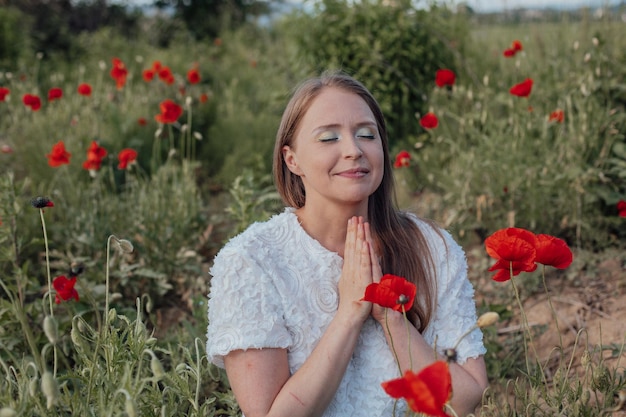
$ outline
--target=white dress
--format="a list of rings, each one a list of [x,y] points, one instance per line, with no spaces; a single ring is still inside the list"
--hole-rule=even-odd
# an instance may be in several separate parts
[[[224,366],[223,357],[234,349],[287,348],[290,370],[292,374],[300,368],[314,348],[334,316],[338,305],[337,283],[342,271],[343,260],[337,253],[329,251],[305,232],[291,207],[265,222],[254,223],[245,231],[228,242],[217,255],[210,272],[212,276],[208,307],[207,355],[210,361],[220,367]],[[382,327],[370,317],[365,322],[351,360],[334,398],[325,412],[324,417],[362,417],[392,416],[395,400],[386,394],[381,386],[382,382],[400,377],[393,354],[386,341]],[[470,329],[477,321],[473,288],[467,277],[467,264],[463,250],[445,230],[439,234],[423,222],[414,218],[424,232],[434,257],[437,281],[437,306],[430,323],[422,335],[426,341],[440,351],[455,345],[458,338]],[[468,359],[485,353],[481,330],[475,330],[461,341],[457,348],[458,362],[462,364]],[[395,415],[404,415],[405,402],[398,402]]]

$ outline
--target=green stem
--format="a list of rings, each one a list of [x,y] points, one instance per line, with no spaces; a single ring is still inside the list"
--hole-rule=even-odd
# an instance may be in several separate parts
[[[391,348],[397,364],[400,376],[402,376],[403,373],[400,364],[399,358],[396,351],[392,335],[391,334],[388,321],[388,309],[386,309],[385,312],[385,323],[387,331],[390,340]]]
[[[43,209],[39,209],[43,232],[45,249],[46,266],[47,270],[48,290],[51,295],[52,291],[52,284],[50,264],[49,255],[49,250],[47,234],[44,215],[43,213]],[[49,295],[49,302],[50,314],[53,318],[54,315],[52,299]]]

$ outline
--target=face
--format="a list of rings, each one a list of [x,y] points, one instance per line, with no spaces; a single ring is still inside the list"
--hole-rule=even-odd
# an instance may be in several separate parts
[[[306,206],[321,204],[366,205],[368,197],[377,189],[381,182],[384,169],[384,155],[375,117],[365,101],[356,94],[334,87],[326,87],[314,98],[300,123],[292,144],[284,146],[282,150],[285,162],[290,171],[301,178],[306,192]]]

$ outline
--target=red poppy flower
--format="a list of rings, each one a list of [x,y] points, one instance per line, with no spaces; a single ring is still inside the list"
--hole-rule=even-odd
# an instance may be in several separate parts
[[[622,200],[620,200],[617,204],[618,216],[622,217],[626,217],[626,201]]]
[[[437,127],[438,125],[438,120],[437,116],[433,113],[431,112],[427,112],[420,120],[420,124],[423,128],[428,129],[432,129]]]
[[[365,294],[362,300],[375,303],[387,308],[391,308],[396,311],[407,311],[411,309],[416,293],[416,288],[415,284],[411,283],[404,278],[389,274],[385,274],[379,283],[374,283],[370,284],[366,287]]]
[[[499,282],[508,281],[511,277],[511,269],[513,276],[519,275],[521,271],[530,272],[534,271],[537,267],[535,260],[537,252],[536,248],[537,242],[537,238],[532,232],[519,228],[506,228],[495,232],[485,240],[485,245],[488,255],[497,260],[496,262],[489,270],[490,272],[499,270],[491,279]]]
[[[196,84],[200,82],[201,80],[200,74],[197,66],[195,66],[187,72],[187,80],[188,80],[190,84]]]
[[[96,141],[92,141],[91,145],[87,152],[87,159],[82,165],[84,169],[89,170],[99,170],[102,162],[107,153],[106,149],[100,146]]]
[[[555,111],[551,112],[549,116],[549,120],[550,122],[554,121],[558,123],[563,123],[564,119],[564,111],[560,109],[556,109]]]
[[[54,207],[54,204],[49,198],[41,196],[37,196],[39,197],[35,197],[31,200],[31,204],[33,207],[41,209],[49,207]]]
[[[128,73],[124,63],[118,58],[113,58],[112,60],[113,66],[110,72],[111,77],[116,81],[116,87],[118,90],[123,88],[126,82],[126,78]]]
[[[142,117],[138,118],[137,121],[138,125],[142,126],[146,126],[147,124],[147,122],[146,118]]]
[[[160,103],[160,107],[161,113],[155,116],[155,120],[160,123],[166,124],[175,123],[182,114],[182,107],[177,104],[169,99],[167,99]]]
[[[25,94],[22,100],[25,106],[30,107],[32,111],[38,111],[41,107],[41,99],[36,95],[29,94]]]
[[[49,166],[53,167],[57,167],[65,164],[69,164],[71,155],[71,153],[67,152],[63,141],[60,141],[54,145],[50,154],[47,154],[48,162]]]
[[[13,148],[10,146],[6,144],[2,144],[0,147],[0,153],[7,154],[13,153]]]
[[[73,299],[79,302],[79,297],[78,293],[74,287],[76,282],[77,277],[68,278],[64,276],[57,276],[53,281],[53,286],[56,291],[55,302],[56,304],[60,304],[63,301],[67,301]]]
[[[510,94],[520,97],[527,97],[530,95],[532,88],[533,84],[533,80],[531,78],[527,78],[522,82],[517,84],[510,88]]]
[[[506,57],[511,57],[515,56],[517,52],[521,51],[523,48],[521,42],[518,40],[514,40],[512,43],[511,47],[504,50],[503,55]]]
[[[442,87],[448,85],[452,86],[455,82],[456,75],[452,70],[446,69],[440,69],[436,71],[436,75],[435,82],[438,87]]]
[[[166,66],[162,66],[158,71],[158,75],[160,80],[169,85],[173,84],[175,80],[175,79],[172,72],[170,68]]]
[[[136,151],[132,149],[128,148],[121,150],[118,155],[119,165],[118,163],[118,168],[121,169],[125,169],[131,164],[136,161],[137,155],[138,155]]]
[[[62,97],[63,93],[61,88],[55,87],[53,88],[51,88],[48,93],[48,101],[53,101]]]
[[[87,83],[81,83],[78,87],[78,89],[77,90],[80,95],[86,96],[90,96],[92,91],[92,87]]]
[[[534,262],[560,269],[565,269],[573,262],[573,255],[567,244],[564,240],[545,234],[536,235],[537,240],[536,249],[536,258]]]
[[[153,79],[155,75],[155,71],[151,69],[146,69],[142,71],[142,76],[145,82],[151,82]]]
[[[408,167],[410,162],[411,157],[408,151],[404,150],[402,150],[397,154],[395,159],[394,166],[395,168]]]
[[[10,94],[10,90],[8,88],[4,87],[0,87],[0,101],[5,101],[6,96]]]
[[[451,397],[452,389],[451,377],[447,363],[443,361],[437,361],[432,364],[424,368],[417,374],[411,371],[406,371],[403,377],[393,380],[384,382],[381,384],[386,393],[393,398],[404,398],[407,402],[411,410],[431,416],[440,417],[450,417],[444,410],[445,405]]]
[[[221,38],[218,38],[214,39],[214,45],[219,47],[220,46],[221,46],[223,42]]]
[[[204,93],[200,95],[199,99],[200,103],[205,103],[207,102],[209,97],[208,96],[206,93]]]

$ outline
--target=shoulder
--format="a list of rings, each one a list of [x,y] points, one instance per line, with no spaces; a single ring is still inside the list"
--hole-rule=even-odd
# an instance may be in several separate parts
[[[286,210],[281,213],[274,215],[266,221],[252,223],[247,229],[230,239],[218,253],[214,261],[218,261],[222,258],[232,256],[236,254],[242,255],[248,253],[254,254],[262,248],[267,249],[276,246],[280,246],[287,243],[290,236],[294,231],[291,211]]]

